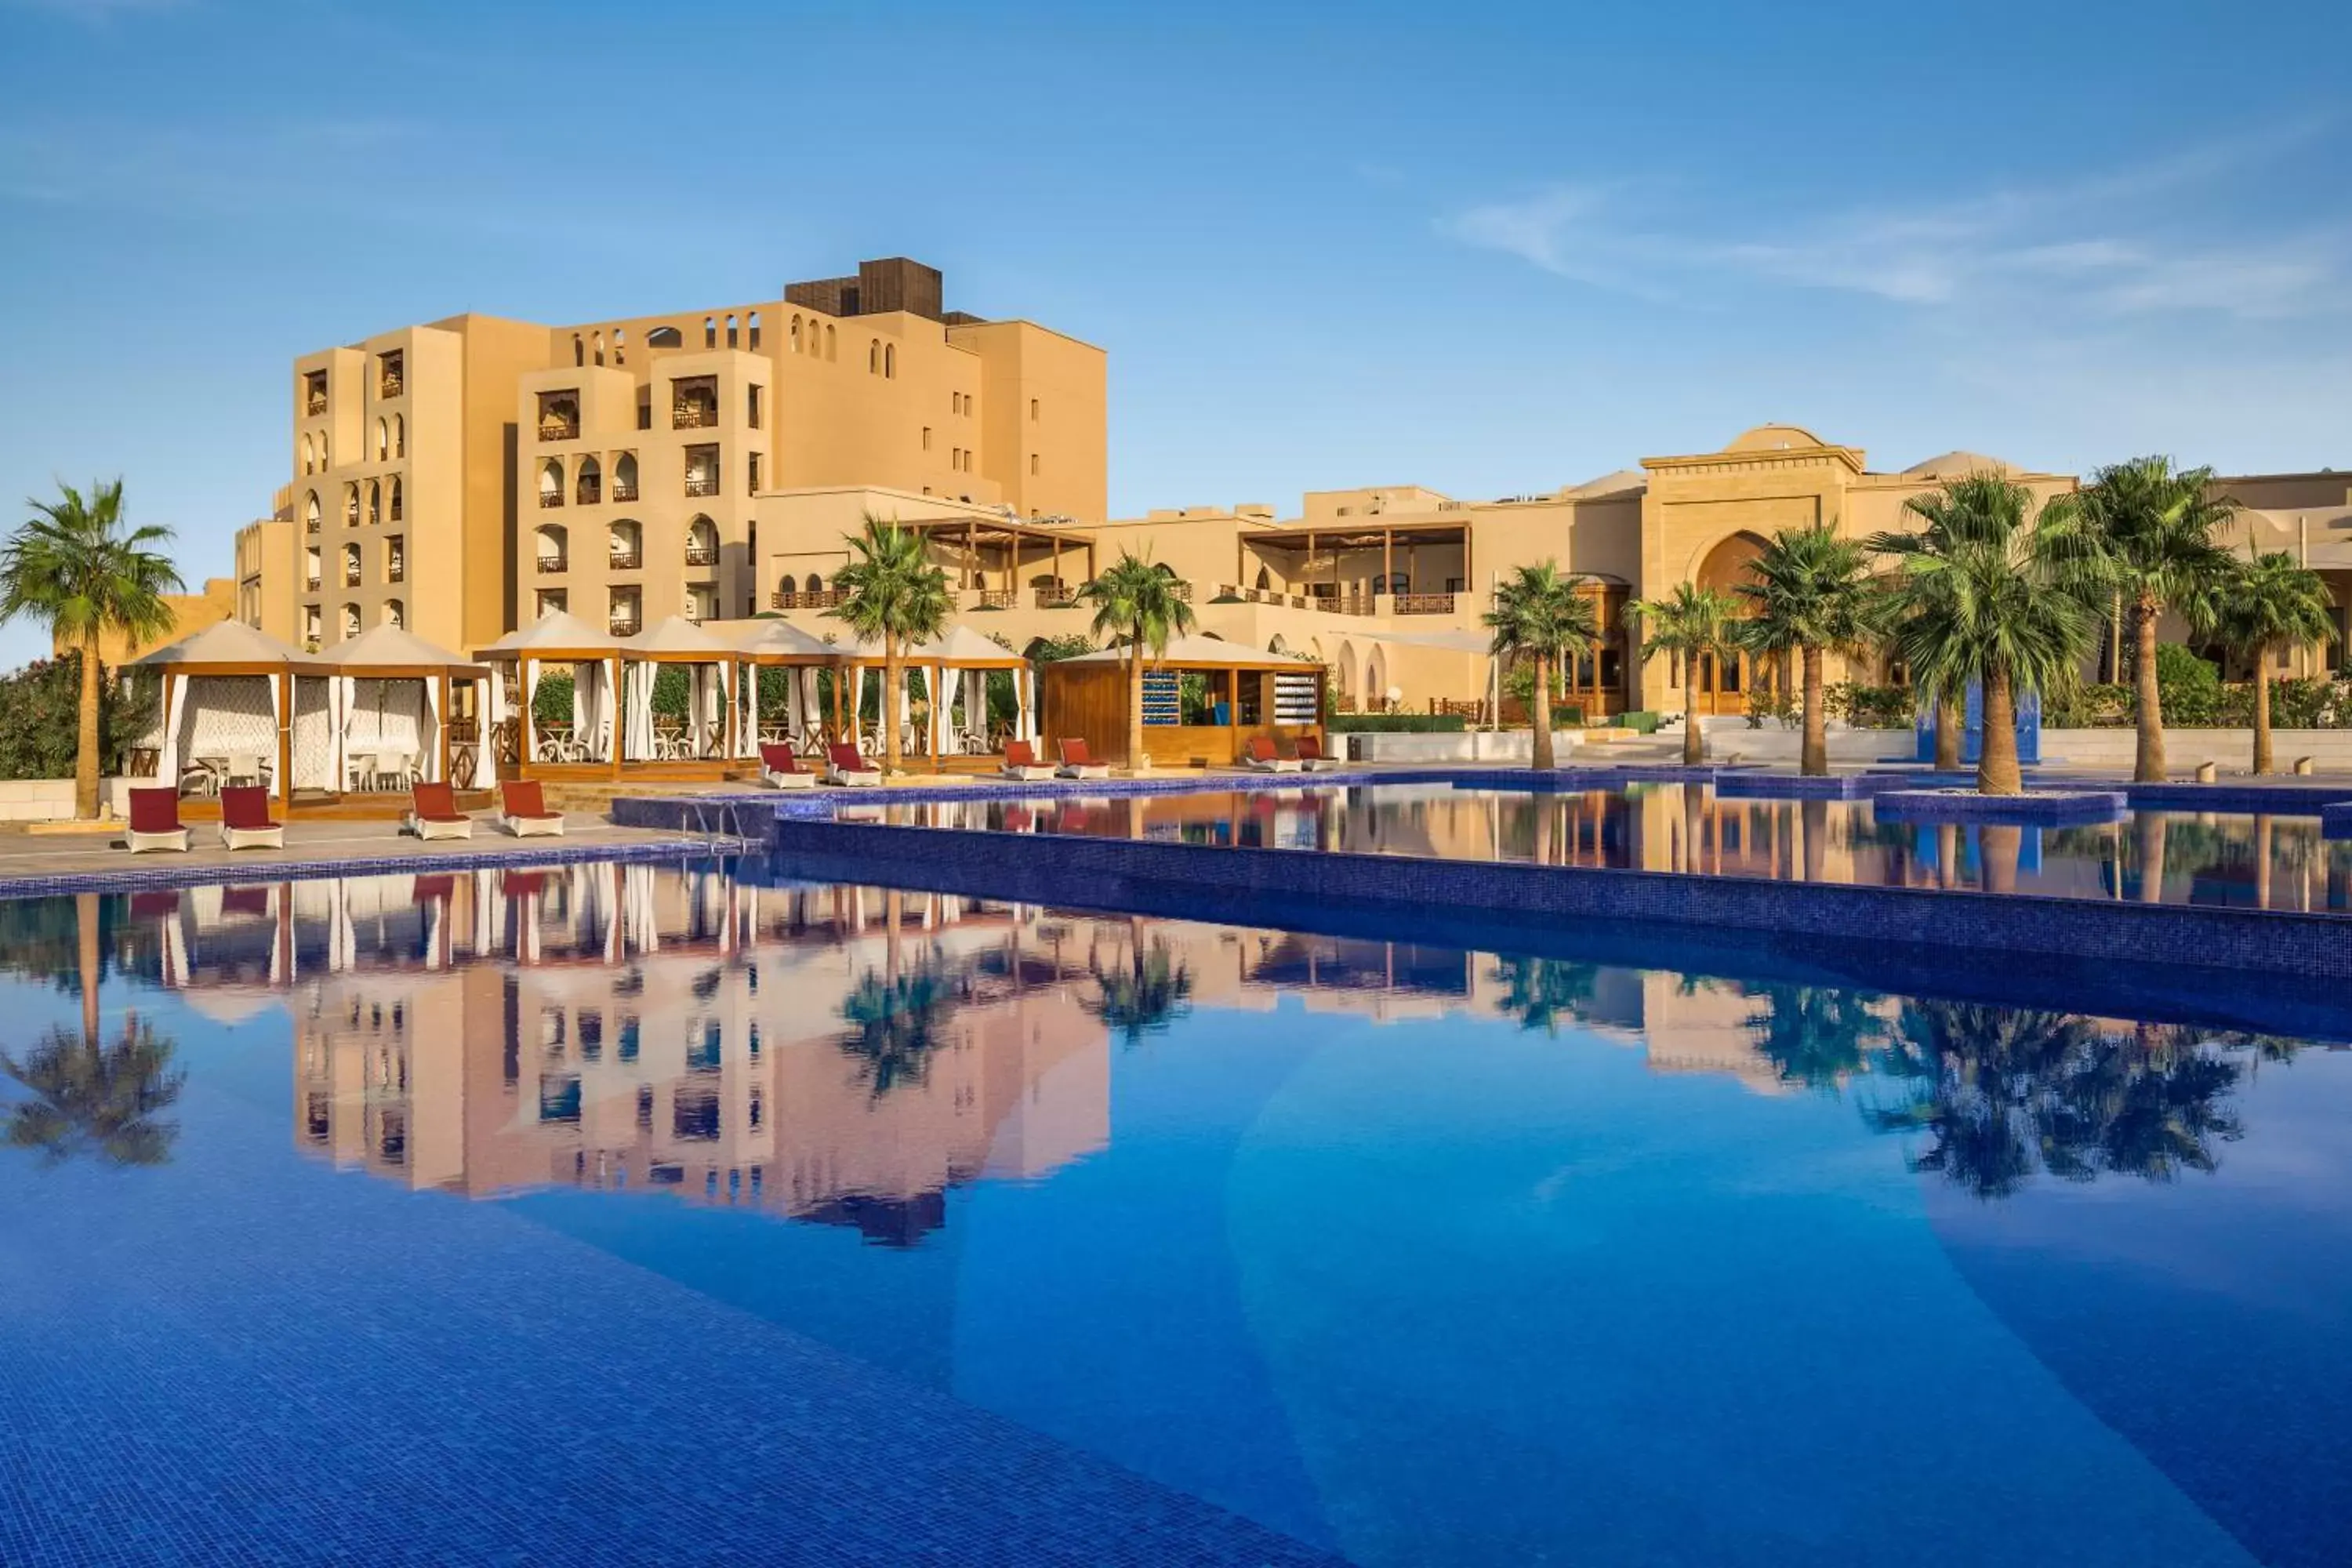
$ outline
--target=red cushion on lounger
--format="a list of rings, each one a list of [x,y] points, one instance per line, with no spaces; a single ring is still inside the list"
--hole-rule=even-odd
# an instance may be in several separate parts
[[[1270,762],[1277,759],[1274,741],[1269,737],[1260,735],[1252,737],[1245,742],[1245,754],[1249,760],[1259,762]]]
[[[767,771],[781,774],[795,773],[801,772],[796,756],[789,745],[763,742],[760,746],[760,753],[762,764]]]
[[[838,771],[845,773],[867,772],[874,771],[855,745],[843,743],[830,745],[827,749],[832,766]]]
[[[270,818],[268,792],[265,787],[257,785],[226,786],[219,793],[224,826],[233,830],[265,830],[279,826]]]
[[[421,819],[440,822],[458,820],[462,815],[456,810],[453,787],[446,783],[417,784],[413,786],[413,811]]]
[[[419,904],[452,899],[455,893],[456,878],[446,876],[416,877],[413,889],[413,901]]]
[[[508,816],[520,818],[538,818],[551,816],[545,808],[541,783],[536,780],[503,782],[501,787],[505,812]]]
[[[1303,762],[1323,761],[1324,757],[1318,740],[1311,735],[1298,737],[1296,745],[1296,756]]]
[[[1061,758],[1066,765],[1079,766],[1095,766],[1087,742],[1082,739],[1063,739],[1058,742]]]
[[[129,791],[130,831],[141,834],[164,834],[178,830],[181,826],[177,813],[177,791],[168,786],[132,788]]]
[[[1011,740],[1006,742],[1004,753],[1004,764],[1010,767],[1034,767],[1039,765],[1031,744],[1025,741]]]

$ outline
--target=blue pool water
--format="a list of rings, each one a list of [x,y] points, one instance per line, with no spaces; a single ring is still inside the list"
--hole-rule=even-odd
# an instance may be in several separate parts
[[[750,862],[300,883],[0,905],[0,1562],[2248,1563],[2343,1563],[2352,1468],[2352,1012],[2325,1038],[2263,1034],[2261,995],[2215,999],[2241,1027],[1988,1003],[1809,984],[1803,975],[1535,955],[1045,910],[877,889],[806,887]]]

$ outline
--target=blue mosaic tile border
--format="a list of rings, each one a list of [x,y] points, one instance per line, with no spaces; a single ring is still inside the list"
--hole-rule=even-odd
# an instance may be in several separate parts
[[[1026,879],[1024,898],[1118,910],[1140,889],[1181,889],[1238,903],[1241,908],[1302,900],[1391,910],[1440,911],[1534,927],[1603,921],[1717,927],[1767,933],[2102,962],[2127,954],[2136,962],[2189,968],[2352,979],[2352,916],[2070,900],[2040,895],[1774,881],[1642,871],[1003,833],[833,822],[778,821],[774,847],[782,868],[885,883],[935,887],[926,877],[1000,878],[1014,868]],[[986,885],[947,889],[987,894]]]
[[[2116,784],[2134,806],[2154,806],[2168,810],[2282,816],[2324,816],[2326,805],[2352,801],[2352,785],[2306,785],[2242,783],[2202,784],[2190,782],[2169,781],[2162,783],[2128,783]]]
[[[523,869],[586,862],[656,862],[757,853],[767,848],[764,833],[758,837],[684,837],[666,842],[616,844],[584,841],[527,850],[424,853],[365,858],[281,859],[248,852],[247,858],[225,861],[176,864],[161,857],[142,857],[142,864],[113,869],[41,876],[0,876],[0,899],[20,899],[85,893],[117,893],[214,885],[239,885],[446,870],[457,871],[506,868]]]
[[[1887,790],[1875,795],[1874,808],[1881,820],[1897,822],[2035,826],[2085,826],[2117,821],[2126,810],[2126,798],[2121,791],[2037,791],[2011,796],[1987,796],[1972,793],[1933,790]]]
[[[1916,777],[1891,773],[1852,773],[1810,776],[1778,773],[1726,774],[1715,782],[1715,793],[1718,798],[1816,798],[1851,800],[1870,797],[1889,790],[1916,789],[1920,786]]]

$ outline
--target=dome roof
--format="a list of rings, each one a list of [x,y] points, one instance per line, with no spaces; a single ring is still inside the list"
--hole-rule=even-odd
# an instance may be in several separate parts
[[[1903,470],[1905,477],[1926,479],[1950,479],[1979,474],[2009,475],[2016,471],[2013,466],[2002,460],[1981,454],[1956,449],[1922,461]]]
[[[1629,468],[1614,471],[1580,484],[1563,489],[1559,493],[1563,498],[1588,499],[1644,490],[1648,482],[1648,476],[1640,468]]]
[[[1724,452],[1750,452],[1810,447],[1826,445],[1819,437],[1802,427],[1782,424],[1768,424],[1754,427],[1741,434],[1724,448]]]

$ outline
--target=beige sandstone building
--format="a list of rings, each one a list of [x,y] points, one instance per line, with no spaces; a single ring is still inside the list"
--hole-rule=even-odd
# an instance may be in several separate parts
[[[1592,481],[1484,501],[1406,484],[1308,492],[1294,517],[1265,505],[1190,507],[1107,518],[1106,359],[1101,350],[1028,321],[987,321],[945,309],[941,275],[911,260],[866,261],[856,276],[791,284],[773,300],[554,327],[467,314],[302,356],[292,365],[289,478],[272,516],[238,535],[234,614],[272,634],[323,647],[387,621],[456,650],[474,649],[554,608],[625,635],[675,614],[707,622],[779,613],[820,635],[832,634],[845,536],[870,514],[924,530],[968,624],[1016,647],[1087,629],[1074,591],[1098,567],[1132,550],[1181,580],[1207,634],[1328,663],[1341,708],[1476,701],[1491,681],[1480,619],[1501,574],[1546,558],[1587,577],[1609,634],[1573,675],[1587,713],[1683,707],[1682,674],[1666,659],[1643,664],[1622,606],[1685,581],[1729,587],[1773,531],[1822,522],[1853,536],[1906,526],[1905,500],[1965,473],[1995,468],[2050,496],[2078,481],[1965,452],[1875,470],[1860,449],[1778,423],[1748,430],[1717,450],[1654,457]],[[2226,479],[2248,511],[2240,540],[2299,552],[2352,605],[2352,479],[2325,472]],[[1741,658],[1692,671],[1701,712],[1738,713],[1767,672]],[[1885,668],[1842,669],[1832,678],[1888,679]],[[2286,668],[2313,669],[2321,655],[2305,649]]]

